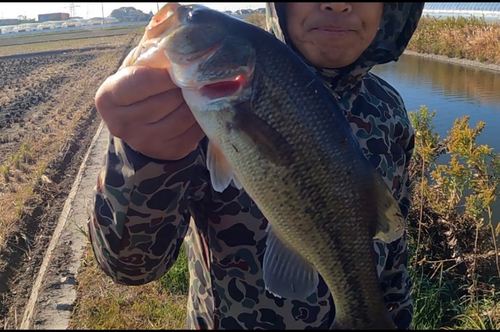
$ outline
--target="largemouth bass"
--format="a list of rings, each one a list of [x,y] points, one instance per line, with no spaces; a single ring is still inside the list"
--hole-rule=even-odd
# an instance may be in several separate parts
[[[150,23],[141,43],[129,58],[127,64],[167,68],[173,80],[182,90],[184,98],[209,140],[206,162],[214,189],[221,192],[231,184],[244,189],[260,209],[269,222],[266,246],[263,262],[263,276],[266,289],[276,296],[303,300],[316,290],[321,275],[332,293],[336,311],[334,329],[395,329],[394,324],[386,308],[375,265],[374,237],[390,243],[403,235],[404,219],[393,195],[379,174],[364,155],[340,107],[315,74],[290,48],[262,29],[226,14],[197,5],[185,6],[170,2],[165,6]]]

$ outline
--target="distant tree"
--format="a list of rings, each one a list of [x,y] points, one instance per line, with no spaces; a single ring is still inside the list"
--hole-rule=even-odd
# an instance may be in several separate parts
[[[123,21],[124,16],[126,16],[126,12],[120,8],[121,9],[116,9],[111,12],[110,16],[115,18],[119,20],[120,22],[124,22]]]
[[[111,17],[115,17],[117,19],[121,22],[125,22],[144,21],[149,21],[153,14],[151,11],[148,15],[140,10],[138,10],[133,7],[120,7],[120,8],[113,10],[110,15]]]

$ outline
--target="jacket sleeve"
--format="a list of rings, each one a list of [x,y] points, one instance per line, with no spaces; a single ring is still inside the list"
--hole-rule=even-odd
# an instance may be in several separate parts
[[[412,282],[407,268],[408,262],[408,251],[405,231],[403,237],[389,244],[379,241],[375,241],[375,248],[380,261],[379,272],[380,283],[383,291],[386,304],[398,329],[406,330],[411,328],[411,324],[413,317],[413,301],[411,296]],[[407,217],[410,204],[410,181],[408,173],[409,164],[413,153],[414,145],[414,131],[408,119],[408,126],[405,134],[399,142],[399,144],[404,151],[405,160],[402,178],[399,199],[399,205],[404,216]]]
[[[188,209],[190,200],[203,194],[203,183],[196,175],[203,164],[200,144],[197,149],[180,161],[164,161],[151,159],[133,150],[122,140],[110,135],[104,164],[99,174],[94,192],[94,203],[92,217],[88,224],[89,236],[94,255],[101,269],[117,283],[131,285],[145,284],[161,277],[175,262],[188,227],[190,216]]]

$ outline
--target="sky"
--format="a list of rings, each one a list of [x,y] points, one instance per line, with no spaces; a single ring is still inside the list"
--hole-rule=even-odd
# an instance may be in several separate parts
[[[38,19],[38,14],[61,12],[65,12],[71,14],[70,7],[73,3],[75,16],[86,18],[97,17],[101,17],[103,8],[105,17],[110,15],[113,10],[122,7],[129,6],[141,10],[146,13],[152,12],[156,14],[158,6],[160,8],[167,2],[90,2],[73,2],[75,3],[66,2],[52,3],[48,2],[40,3],[18,2],[0,2],[0,18],[7,19],[12,18],[16,18],[20,15],[26,16],[29,19]],[[256,9],[264,6],[265,2],[234,2],[230,3],[200,2],[179,2],[182,4],[190,4],[199,3],[220,11],[229,10],[234,11],[238,9]]]

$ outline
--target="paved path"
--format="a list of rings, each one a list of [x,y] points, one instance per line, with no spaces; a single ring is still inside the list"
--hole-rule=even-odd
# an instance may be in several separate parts
[[[109,133],[102,121],[84,158],[69,195],[66,201],[37,277],[33,286],[31,295],[22,318],[21,329],[67,329],[69,322],[73,304],[76,299],[76,276],[86,244],[86,240],[80,228],[86,229],[86,223],[92,207],[92,193],[98,173],[102,164]],[[70,259],[65,259],[68,263],[64,268],[67,272],[63,279],[56,273],[52,273],[59,254],[70,255]]]

